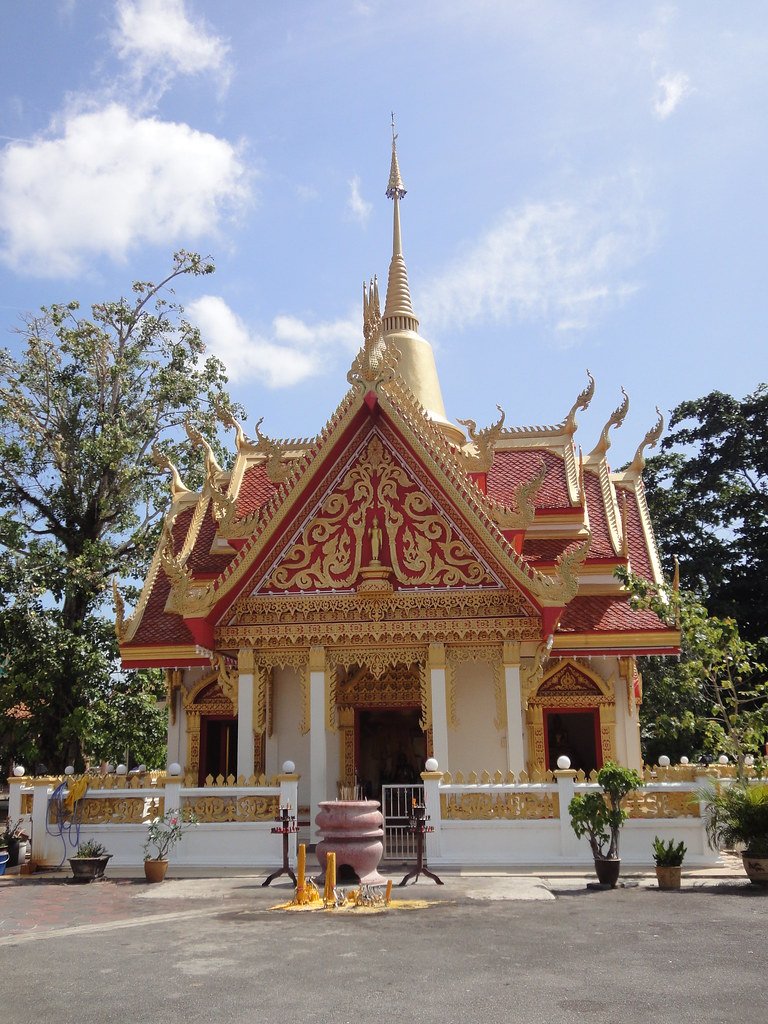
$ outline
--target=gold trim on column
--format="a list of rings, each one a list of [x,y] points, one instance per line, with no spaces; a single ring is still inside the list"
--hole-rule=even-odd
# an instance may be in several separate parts
[[[252,715],[254,733],[263,733],[266,729],[266,711],[267,693],[266,695],[268,669],[261,665],[255,665],[253,676],[253,717]]]
[[[420,728],[429,736],[431,736],[432,730],[432,693],[429,676],[426,663],[422,661],[419,664],[419,684],[421,699],[421,713]]]
[[[498,645],[468,645],[460,647],[451,647],[446,649],[446,666],[447,700],[449,711],[449,721],[452,727],[458,727],[456,676],[456,670],[459,665],[471,663],[483,662],[491,666],[493,680],[495,711],[494,726],[500,733],[506,726],[506,705],[502,667],[503,648]]]

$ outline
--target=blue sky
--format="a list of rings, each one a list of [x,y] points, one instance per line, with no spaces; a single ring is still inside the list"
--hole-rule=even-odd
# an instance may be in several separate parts
[[[360,341],[360,282],[375,273],[385,280],[391,247],[392,204],[384,197],[389,167],[391,109],[397,114],[401,171],[409,192],[402,207],[405,258],[422,334],[434,343],[447,414],[488,424],[501,404],[510,424],[555,422],[563,417],[592,370],[598,390],[576,438],[589,451],[626,385],[631,413],[613,437],[612,465],[630,458],[656,413],[716,388],[742,396],[766,378],[766,308],[768,29],[764,3],[697,0],[676,4],[491,0],[335,0],[278,4],[246,0],[49,0],[23,4],[6,2],[0,7],[0,324],[7,345],[22,314],[54,301],[96,301],[128,292],[131,280],[160,278],[178,247],[214,255],[216,276],[182,283],[177,293],[229,370],[232,393],[272,437],[317,433],[346,389],[346,370]]]

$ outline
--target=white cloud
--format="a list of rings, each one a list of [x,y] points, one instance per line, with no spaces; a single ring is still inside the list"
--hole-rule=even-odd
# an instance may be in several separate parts
[[[361,327],[353,318],[326,323],[310,324],[298,318],[284,315],[275,317],[269,334],[261,334],[248,328],[220,296],[207,295],[187,305],[186,314],[198,326],[208,349],[224,363],[232,381],[254,380],[271,389],[287,388],[322,374],[330,354],[339,347],[353,350],[360,345]]]
[[[352,216],[356,220],[362,225],[366,225],[372,210],[372,204],[363,198],[360,191],[360,178],[356,174],[349,183],[350,192],[347,202],[347,207]]]
[[[113,46],[121,58],[131,63],[134,74],[139,78],[153,71],[166,79],[171,73],[192,74],[204,72],[214,73],[226,83],[230,72],[228,61],[229,46],[220,38],[209,33],[201,21],[193,22],[186,12],[184,0],[118,0],[116,7],[117,26],[112,35]]]
[[[0,153],[0,233],[4,236],[0,257],[14,269],[42,276],[71,275],[81,271],[89,257],[104,255],[121,261],[137,244],[187,244],[215,231],[227,210],[242,203],[248,196],[247,174],[236,149],[228,142],[180,123],[137,117],[121,105],[112,104],[100,110],[69,115],[46,136],[27,143],[12,143]]]
[[[689,77],[683,72],[677,72],[663,75],[656,83],[656,94],[654,100],[654,111],[659,120],[664,120],[672,114],[683,99],[691,93],[692,89]]]
[[[298,198],[303,202],[312,202],[319,198],[319,191],[314,186],[301,184],[295,186],[295,191]]]
[[[528,204],[504,211],[497,223],[432,280],[416,300],[422,323],[439,328],[494,320],[501,321],[514,317],[542,321],[563,337],[589,328],[609,309],[625,301],[639,286],[625,276],[650,248],[653,234],[652,219],[633,198],[631,182],[604,184],[580,200]]]

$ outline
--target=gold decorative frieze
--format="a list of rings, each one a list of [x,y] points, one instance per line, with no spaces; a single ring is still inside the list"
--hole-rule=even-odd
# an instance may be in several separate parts
[[[138,797],[85,797],[78,802],[78,820],[81,826],[103,824],[141,824],[163,814],[164,800],[161,795],[152,798]]]
[[[699,799],[696,793],[689,790],[661,792],[657,791],[639,790],[628,794],[624,801],[624,806],[630,818],[669,818],[700,817]]]
[[[515,791],[499,793],[468,792],[458,793],[440,793],[442,820],[543,820],[559,818],[559,801],[557,793],[548,790],[535,792]]]
[[[183,809],[196,815],[199,822],[215,823],[234,822],[252,822],[273,821],[279,816],[279,796],[207,796],[187,797],[183,799]]]
[[[433,642],[462,644],[536,641],[540,638],[540,619],[519,613],[516,595],[495,591],[455,591],[397,592],[379,599],[356,594],[332,595],[292,595],[284,597],[250,597],[240,604],[229,624],[216,628],[216,644],[220,649],[235,650],[253,643],[268,658],[283,657],[283,651],[300,649],[306,661],[308,648],[315,645],[324,645],[366,649],[375,649],[384,645],[425,646]]]
[[[332,648],[327,651],[329,669],[349,669],[358,667],[375,679],[380,679],[386,674],[390,675],[404,665],[409,666],[426,660],[427,652],[426,646],[413,646],[407,647],[383,646],[376,650],[367,650],[355,648]],[[344,704],[344,700],[339,690],[339,703]],[[417,700],[413,703],[421,703]]]

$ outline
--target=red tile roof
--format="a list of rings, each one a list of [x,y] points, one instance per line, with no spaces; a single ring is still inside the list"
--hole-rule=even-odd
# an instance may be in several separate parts
[[[635,493],[624,489],[619,489],[618,494],[620,504],[626,494],[626,521],[629,555],[632,571],[646,579],[653,580],[653,572],[639,510]]]
[[[670,629],[655,614],[647,610],[635,610],[631,608],[627,596],[578,596],[566,607],[557,630],[558,634],[563,633],[610,632],[635,632],[665,630]]]
[[[536,508],[558,509],[571,507],[563,458],[547,449],[509,449],[495,452],[492,465],[487,475],[487,492],[489,497],[502,504],[514,504],[514,491],[521,485],[529,481],[540,472],[542,458],[547,468],[547,474],[536,496]]]
[[[591,536],[591,542],[589,556],[593,558],[616,558],[616,553],[611,542],[609,528],[601,486],[599,478],[596,474],[584,472],[584,484]]]
[[[245,471],[237,497],[237,516],[243,519],[260,508],[271,498],[278,486],[271,482],[267,475],[265,466],[261,464],[250,467]]]

